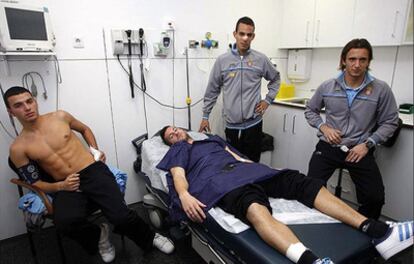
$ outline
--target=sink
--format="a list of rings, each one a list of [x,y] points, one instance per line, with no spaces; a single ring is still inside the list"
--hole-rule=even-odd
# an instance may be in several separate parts
[[[289,98],[280,100],[281,101],[291,103],[303,105],[306,105],[310,99],[311,98]]]

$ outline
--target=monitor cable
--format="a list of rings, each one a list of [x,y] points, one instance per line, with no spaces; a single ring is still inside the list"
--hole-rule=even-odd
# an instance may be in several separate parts
[[[127,36],[128,42],[128,53],[127,58],[128,62],[129,74],[129,81],[131,92],[131,97],[133,98],[135,97],[134,92],[134,80],[132,70],[132,62],[131,58],[132,54],[132,48],[131,37],[132,31],[130,30],[126,30],[125,32]]]

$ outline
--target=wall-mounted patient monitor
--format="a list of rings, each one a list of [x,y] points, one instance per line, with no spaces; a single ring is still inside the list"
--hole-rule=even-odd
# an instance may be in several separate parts
[[[53,33],[48,8],[46,7],[30,6],[8,3],[0,3],[0,51],[5,52],[51,52],[54,50],[55,42],[55,37]]]

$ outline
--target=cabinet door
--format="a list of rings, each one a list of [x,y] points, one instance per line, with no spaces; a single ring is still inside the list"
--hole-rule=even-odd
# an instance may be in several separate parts
[[[284,107],[276,106],[273,105],[268,108],[267,112],[264,117],[264,132],[268,133],[274,137],[274,150],[272,154],[271,163],[272,168],[287,168],[288,164],[289,138],[288,130],[289,122],[289,117]]]
[[[352,31],[355,0],[316,0],[314,26],[313,47],[343,47],[352,37]]]
[[[414,41],[413,40],[413,34],[414,30],[413,29],[414,25],[413,18],[413,11],[414,9],[413,4],[413,0],[409,1],[409,6],[407,14],[407,18],[406,20],[404,32],[403,41],[402,43],[405,45],[412,45]]]
[[[377,163],[381,172],[385,188],[385,204],[382,211],[382,214],[396,220],[403,220],[412,219],[413,215],[413,134],[413,129],[403,128],[394,146],[390,148],[379,147],[377,151]]]
[[[387,0],[356,0],[355,16],[353,28],[353,36],[356,38],[365,38],[374,46],[399,45],[402,41],[407,10],[408,4],[408,0],[395,0],[391,1]]]
[[[314,6],[315,0],[283,0],[282,3],[281,14],[282,12],[282,19],[280,39],[280,48],[296,48],[311,47],[312,43],[313,25],[314,10]]]
[[[317,131],[308,124],[305,118],[304,114],[304,110],[300,109],[290,109],[291,123],[290,130],[289,153],[289,157],[288,166],[289,168],[298,170],[306,175],[308,170],[308,165],[314,149],[318,139],[316,135]]]

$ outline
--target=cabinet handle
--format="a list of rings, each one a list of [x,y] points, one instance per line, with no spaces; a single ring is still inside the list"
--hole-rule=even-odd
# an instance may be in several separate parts
[[[292,134],[295,134],[295,129],[296,115],[295,116],[294,114],[293,119]]]
[[[315,39],[318,43],[319,40],[319,34],[320,24],[320,20],[317,20],[317,29]]]
[[[396,30],[399,14],[399,13],[398,9],[395,13],[394,23],[393,26],[393,30],[391,36],[393,38],[395,38],[396,37],[395,32],[396,34]]]
[[[308,43],[309,38],[308,40],[309,30],[310,22],[309,19],[306,23],[306,32],[305,39],[307,45]]]
[[[286,120],[287,114],[284,114],[283,119],[283,132],[286,132]]]

